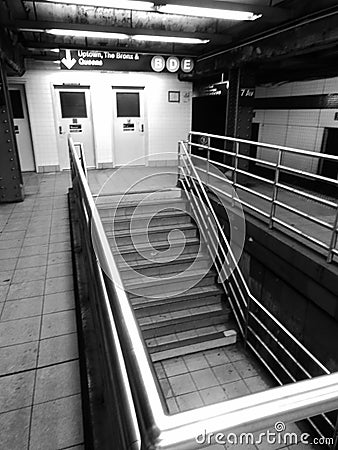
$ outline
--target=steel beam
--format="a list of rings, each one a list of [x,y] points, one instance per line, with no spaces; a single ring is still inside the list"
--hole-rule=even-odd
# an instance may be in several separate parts
[[[23,184],[20,165],[17,148],[13,122],[13,116],[10,101],[5,71],[4,62],[0,59],[0,149],[0,203],[9,202],[16,202],[24,200]]]
[[[338,42],[338,7],[324,13],[321,17],[315,17],[259,35],[248,38],[242,43],[219,52],[201,57],[196,64],[196,72],[198,75],[215,73],[217,71],[225,71],[234,66],[241,66],[249,63],[256,64],[268,62],[269,63],[275,60],[306,53],[316,52],[320,47],[333,45]]]

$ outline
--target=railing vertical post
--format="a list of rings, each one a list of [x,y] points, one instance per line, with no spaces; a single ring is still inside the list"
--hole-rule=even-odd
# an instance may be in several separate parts
[[[210,149],[208,146],[207,155],[207,182],[208,186],[210,182],[209,176],[210,170]]]
[[[277,199],[278,195],[278,185],[280,173],[280,167],[282,159],[282,150],[278,148],[278,156],[276,165],[275,170],[272,198],[271,206],[269,220],[269,228],[272,229],[273,227],[274,219],[276,211],[276,205],[275,203]]]
[[[327,258],[327,262],[330,263],[332,262],[333,258],[333,249],[335,249],[337,242],[338,214],[338,203],[334,222],[332,231],[329,249]]]
[[[239,158],[238,159],[239,152],[239,142],[236,141],[235,144],[235,159],[233,173],[233,179],[232,188],[233,186],[232,193],[232,206],[235,206],[235,202],[234,198],[236,190],[237,180],[238,174]]]
[[[245,311],[245,315],[244,334],[243,338],[244,342],[244,348],[246,348],[248,339],[248,331],[250,312],[251,304],[251,300],[249,295],[247,295],[247,306]]]
[[[181,156],[181,143],[179,140],[178,145],[178,157],[177,174],[177,185],[179,185],[180,177],[180,172]]]

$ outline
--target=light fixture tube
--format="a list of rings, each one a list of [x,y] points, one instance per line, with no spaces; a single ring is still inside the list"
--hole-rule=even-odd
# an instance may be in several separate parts
[[[118,33],[111,33],[99,31],[71,30],[66,30],[59,28],[54,28],[49,30],[43,30],[47,33],[52,34],[56,36],[66,36],[83,37],[105,39],[132,39],[136,41],[167,42],[175,44],[206,44],[210,41],[207,39],[187,38],[178,36],[156,36],[149,34],[139,34],[133,35]]]
[[[115,39],[123,40],[128,39],[131,37],[129,35],[120,33],[101,32],[81,30],[61,29],[46,29],[45,32],[49,34],[60,36],[86,37],[90,38]]]
[[[115,39],[124,40],[129,39],[139,41],[166,42],[164,43],[196,44],[205,44],[211,41],[207,39],[190,38],[175,36],[168,36],[146,35],[131,35],[119,33],[101,32],[82,30],[60,29],[47,29],[43,30],[39,29],[29,29],[21,28],[20,31],[43,32],[54,35],[59,36],[82,37],[105,39]]]
[[[206,39],[190,38],[180,37],[170,36],[166,36],[146,35],[135,35],[130,37],[133,39],[139,41],[143,41],[164,42],[171,43],[192,44],[204,44],[209,42],[210,41]]]
[[[242,21],[246,20],[251,21],[255,20],[261,17],[263,15],[250,12],[232,10],[228,10],[208,8],[200,7],[195,7],[176,5],[171,5],[162,5],[158,6],[158,11],[164,13],[182,15],[202,17],[212,18],[233,20]]]

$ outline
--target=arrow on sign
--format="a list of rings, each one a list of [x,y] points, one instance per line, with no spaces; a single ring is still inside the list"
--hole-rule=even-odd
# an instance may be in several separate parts
[[[66,55],[67,56],[60,61],[68,68],[66,69],[71,69],[76,63],[76,59],[71,57],[71,51],[69,50],[65,50]]]

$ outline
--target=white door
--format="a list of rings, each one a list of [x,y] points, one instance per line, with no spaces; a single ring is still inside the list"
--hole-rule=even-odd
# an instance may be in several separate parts
[[[95,154],[94,147],[93,128],[91,116],[91,112],[90,93],[88,88],[63,88],[55,87],[55,94],[57,113],[57,127],[58,145],[60,169],[68,169],[70,166],[69,161],[67,140],[69,133],[72,137],[74,142],[78,142],[82,143],[85,154],[87,167],[91,168],[95,167]]]
[[[115,165],[119,166],[127,164],[136,165],[145,165],[145,145],[144,94],[143,89],[114,88],[113,91],[114,118],[113,122],[114,136],[114,145]]]
[[[21,170],[24,172],[35,171],[35,165],[31,135],[28,112],[25,95],[24,86],[22,85],[17,85],[13,86],[9,86],[9,91],[13,113],[13,117],[16,139],[19,155]]]

